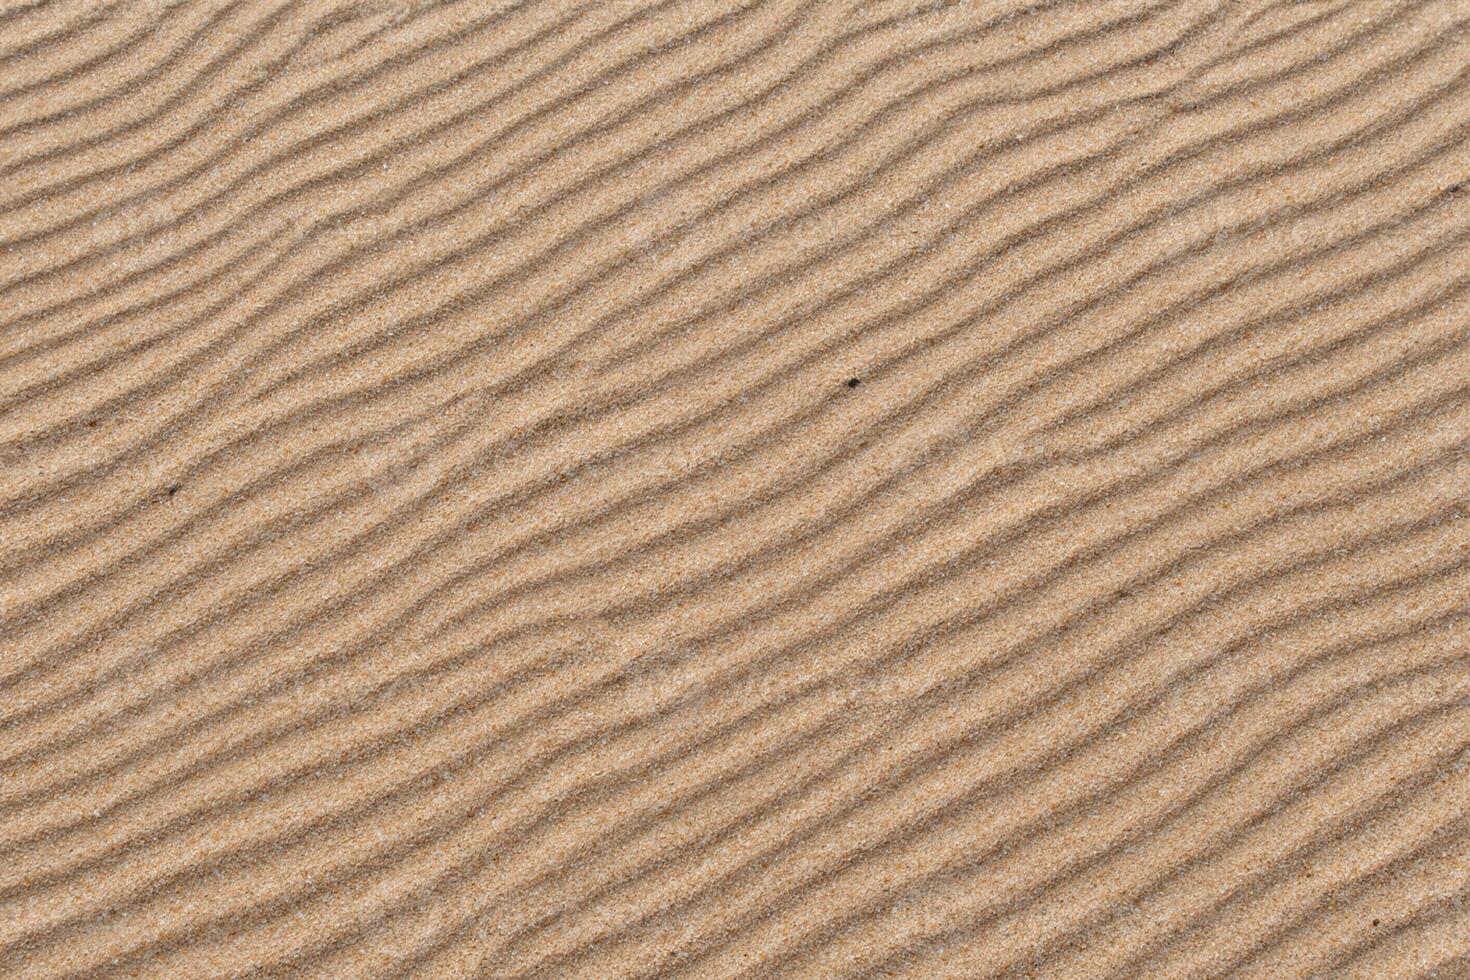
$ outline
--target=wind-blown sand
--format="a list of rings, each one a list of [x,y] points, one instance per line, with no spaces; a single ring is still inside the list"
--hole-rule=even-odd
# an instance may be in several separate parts
[[[1466,0],[653,0],[6,2],[0,21],[0,976],[1454,977],[1470,975],[1470,7]]]

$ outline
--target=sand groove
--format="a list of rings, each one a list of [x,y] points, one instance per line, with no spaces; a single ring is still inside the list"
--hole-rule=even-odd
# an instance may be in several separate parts
[[[613,0],[20,0],[0,8],[0,964],[4,976],[1450,977],[1470,964],[1470,13],[1461,0]]]

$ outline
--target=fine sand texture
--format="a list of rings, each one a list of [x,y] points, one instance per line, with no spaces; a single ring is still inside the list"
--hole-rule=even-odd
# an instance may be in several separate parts
[[[1470,971],[1470,0],[0,0],[0,977],[631,977],[1448,978]]]

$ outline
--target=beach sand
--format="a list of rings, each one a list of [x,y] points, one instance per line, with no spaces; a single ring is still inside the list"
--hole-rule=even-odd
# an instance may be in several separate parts
[[[7,0],[0,12],[0,976],[19,977],[1465,977],[1470,971],[1470,10],[1467,0],[57,0]]]

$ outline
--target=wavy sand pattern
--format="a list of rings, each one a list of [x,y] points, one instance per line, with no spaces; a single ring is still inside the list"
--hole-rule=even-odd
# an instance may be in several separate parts
[[[1459,0],[6,0],[0,20],[0,969],[4,977],[1461,977],[1470,969],[1470,4]]]

